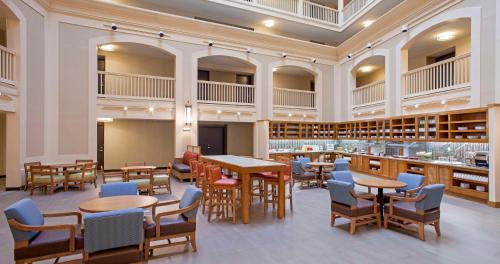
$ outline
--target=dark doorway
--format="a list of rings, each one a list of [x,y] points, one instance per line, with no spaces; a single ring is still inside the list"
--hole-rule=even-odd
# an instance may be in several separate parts
[[[239,84],[249,85],[253,85],[253,76],[251,75],[247,75],[237,74],[236,77],[236,83]]]
[[[100,122],[97,125],[97,165],[100,170],[100,168],[104,169],[104,123]]]
[[[203,155],[226,155],[226,126],[222,125],[210,125],[199,125],[198,130],[198,142],[201,147],[201,151]]]
[[[201,81],[210,81],[210,72],[205,70],[198,70],[198,80]]]

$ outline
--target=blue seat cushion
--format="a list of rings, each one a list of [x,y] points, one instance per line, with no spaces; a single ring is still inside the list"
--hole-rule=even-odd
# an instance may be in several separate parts
[[[11,205],[3,211],[8,221],[12,219],[20,223],[25,225],[36,226],[40,226],[44,225],[44,219],[43,215],[31,199],[26,198],[19,201]],[[17,242],[30,240],[34,237],[40,233],[40,231],[23,231],[15,229],[11,227],[11,231],[14,239]]]
[[[188,186],[185,190],[179,204],[179,209],[183,209],[188,207],[192,205],[194,203],[199,201],[202,195],[202,191],[198,188],[192,186]],[[191,218],[196,217],[198,207],[195,208],[182,214],[187,218]]]
[[[173,165],[173,169],[177,171],[177,172],[184,173],[190,173],[190,168],[189,166],[182,163],[174,163]]]

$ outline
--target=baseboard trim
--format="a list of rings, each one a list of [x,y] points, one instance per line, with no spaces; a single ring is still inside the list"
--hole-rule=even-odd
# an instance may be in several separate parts
[[[487,202],[488,206],[495,208],[500,208],[500,202],[497,202],[489,201]]]

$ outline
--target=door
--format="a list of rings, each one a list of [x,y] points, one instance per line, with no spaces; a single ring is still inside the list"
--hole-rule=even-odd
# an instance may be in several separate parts
[[[203,155],[226,155],[226,126],[208,125],[200,125],[198,133],[198,142],[201,147],[201,151]]]
[[[104,123],[100,122],[97,125],[97,163],[98,169],[103,168],[104,168]]]

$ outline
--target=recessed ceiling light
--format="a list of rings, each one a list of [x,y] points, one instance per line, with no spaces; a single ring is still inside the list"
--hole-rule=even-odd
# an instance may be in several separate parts
[[[105,45],[101,45],[99,48],[104,51],[109,51],[111,52],[115,50],[115,46],[111,44],[107,44]]]
[[[237,112],[237,115],[240,116],[241,114],[241,112]]]
[[[373,110],[372,109],[371,114],[375,114],[375,110]]]
[[[149,107],[149,110],[150,112],[154,112],[154,107],[150,106],[152,107]]]
[[[123,108],[124,111],[127,111],[128,109],[127,105],[126,107],[125,105]]]
[[[441,100],[441,104],[444,105],[447,103],[447,100]]]
[[[221,114],[223,112],[221,110],[217,110],[217,114]]]
[[[273,68],[272,71],[275,72],[279,69],[277,68]]]
[[[359,68],[359,71],[366,73],[370,72],[375,68],[372,66],[363,66]]]
[[[305,118],[307,118],[307,115],[305,114],[302,116]]]
[[[368,27],[374,23],[374,20],[364,20],[366,21],[362,22],[362,24],[365,28]]]
[[[420,104],[415,104],[415,108],[419,108],[420,106]]]
[[[450,31],[445,31],[447,32],[442,32],[436,35],[437,42],[438,41],[447,41],[453,39],[455,37],[455,33]]]
[[[273,27],[275,25],[275,21],[271,19],[266,20],[264,21],[264,25],[269,28]]]
[[[288,113],[288,117],[292,117],[292,113]]]

